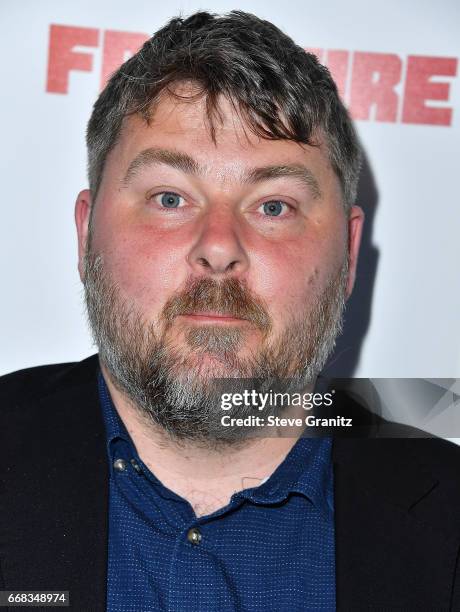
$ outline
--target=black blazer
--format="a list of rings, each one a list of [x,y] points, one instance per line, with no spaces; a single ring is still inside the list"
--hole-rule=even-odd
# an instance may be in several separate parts
[[[71,609],[80,612],[104,611],[106,603],[108,512],[108,470],[103,419],[99,405],[96,377],[98,368],[97,355],[78,363],[37,367],[7,375],[0,379],[0,590],[69,590]],[[337,439],[333,442],[335,490],[337,609],[343,611],[386,610],[425,611],[460,610],[460,448],[440,439]]]

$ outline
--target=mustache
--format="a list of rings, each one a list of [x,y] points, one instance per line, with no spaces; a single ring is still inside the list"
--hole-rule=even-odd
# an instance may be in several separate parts
[[[221,314],[250,321],[265,333],[269,332],[272,327],[271,319],[262,300],[252,295],[245,282],[235,278],[229,278],[219,281],[212,278],[192,278],[187,280],[184,289],[169,298],[163,309],[162,316],[168,327],[176,316],[190,314],[201,311],[211,311]]]

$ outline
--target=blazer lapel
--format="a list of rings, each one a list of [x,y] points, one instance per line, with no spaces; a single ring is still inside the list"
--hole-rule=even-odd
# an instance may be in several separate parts
[[[1,532],[2,568],[5,590],[69,590],[71,609],[102,612],[106,605],[106,587],[108,504],[108,472],[103,421],[99,406],[96,377],[98,362],[95,355],[66,371],[49,395],[27,405],[15,408],[16,414],[9,420],[8,437],[2,449],[7,465],[2,466],[2,516],[5,521]]]
[[[333,445],[335,488],[336,564],[337,610],[342,611],[375,610],[449,610],[459,544],[458,531],[451,525],[442,525],[434,510],[443,506],[442,495],[436,501],[440,488],[437,479],[418,463],[413,452],[416,444],[420,450],[429,450],[430,440],[387,439],[346,439],[336,438]]]

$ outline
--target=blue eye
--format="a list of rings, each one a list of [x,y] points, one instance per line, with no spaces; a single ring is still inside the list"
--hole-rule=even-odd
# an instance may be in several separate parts
[[[162,205],[166,208],[175,208],[179,207],[180,203],[181,203],[182,197],[175,193],[171,192],[164,192],[161,196],[160,201]]]
[[[269,216],[278,216],[282,213],[283,209],[284,208],[282,207],[287,205],[283,202],[279,201],[268,201],[263,204],[263,208],[264,212],[265,213]]]

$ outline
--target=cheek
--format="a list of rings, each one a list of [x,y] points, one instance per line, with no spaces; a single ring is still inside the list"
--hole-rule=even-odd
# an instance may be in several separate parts
[[[343,263],[344,247],[340,240],[331,241],[330,236],[310,236],[301,240],[276,244],[264,245],[264,249],[259,251],[253,250],[251,260],[251,276],[250,285],[256,295],[264,299],[274,321],[284,321],[288,312],[296,314],[309,307],[313,299],[321,293]]]
[[[163,306],[165,301],[181,284],[185,280],[181,275],[184,271],[184,266],[179,263],[184,260],[183,243],[170,232],[163,235],[149,227],[136,226],[130,229],[124,228],[119,228],[118,233],[113,227],[112,237],[104,242],[100,247],[105,256],[108,269],[124,294],[143,308],[148,305],[158,311]]]
[[[315,283],[319,274],[318,267],[321,259],[313,241],[306,245],[304,241],[287,242],[265,245],[263,250],[253,250],[251,260],[252,275],[251,286],[270,303],[272,301],[278,302],[294,300],[305,296],[305,291]]]

